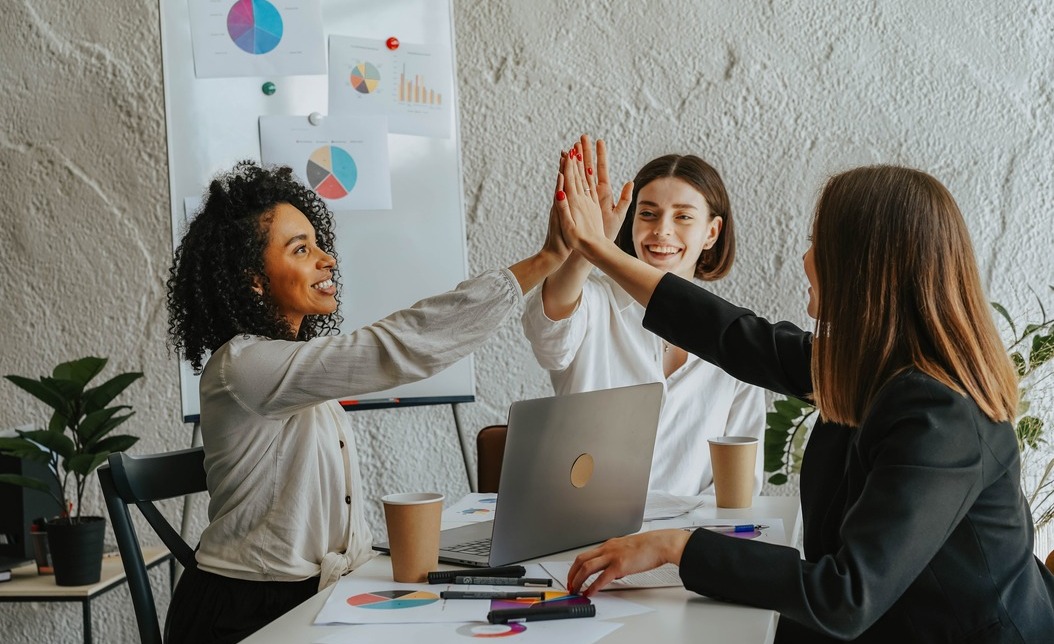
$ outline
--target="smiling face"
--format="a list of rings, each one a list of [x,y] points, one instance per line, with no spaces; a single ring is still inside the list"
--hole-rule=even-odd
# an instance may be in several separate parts
[[[268,280],[267,292],[279,312],[288,322],[295,335],[298,331],[306,315],[329,315],[337,310],[336,287],[332,279],[335,259],[317,246],[315,229],[302,212],[290,204],[281,203],[274,208],[269,226],[268,241],[263,254],[265,274]],[[258,284],[255,288],[262,293],[264,288]]]
[[[691,279],[695,274],[697,262],[702,251],[711,247],[719,238],[723,218],[711,216],[710,209],[703,195],[682,179],[674,177],[662,177],[643,186],[638,192],[635,211],[633,215],[632,238],[637,257],[654,267]]]

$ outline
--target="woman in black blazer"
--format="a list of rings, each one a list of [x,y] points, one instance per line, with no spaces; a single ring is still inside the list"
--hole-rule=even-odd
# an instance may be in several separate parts
[[[592,177],[570,158],[564,165],[565,193],[557,195],[566,241],[646,306],[645,328],[719,366],[737,378],[788,395],[811,399],[821,411],[802,463],[801,486],[805,559],[793,548],[737,539],[706,531],[663,530],[615,539],[576,558],[567,585],[577,591],[593,573],[601,573],[583,593],[591,595],[616,578],[671,562],[679,565],[686,589],[713,597],[781,612],[777,641],[1054,642],[1054,578],[1034,555],[1031,516],[1019,484],[1020,462],[1012,421],[1017,405],[1017,379],[994,327],[962,216],[948,191],[933,177],[912,169],[884,166],[860,168],[830,178],[817,205],[804,269],[809,279],[809,314],[817,320],[814,334],[786,322],[773,324],[690,283],[628,257],[605,238]]]

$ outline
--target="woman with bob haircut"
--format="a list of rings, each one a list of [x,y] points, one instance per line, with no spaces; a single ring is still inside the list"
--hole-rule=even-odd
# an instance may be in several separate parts
[[[707,440],[724,434],[760,438],[764,428],[765,401],[762,390],[733,378],[720,369],[641,327],[644,311],[613,279],[595,271],[583,256],[575,254],[527,297],[522,319],[524,332],[540,365],[548,370],[555,393],[559,395],[661,381],[666,389],[659,421],[648,488],[686,497],[712,492],[713,477]],[[596,141],[596,187],[604,219],[605,232],[627,255],[701,285],[724,277],[731,269],[735,255],[734,219],[725,186],[717,170],[697,156],[668,154],[650,161],[639,170],[633,182],[625,185],[616,204],[609,181],[605,144]],[[584,135],[574,149],[585,152],[582,160],[588,176],[594,172],[590,139]],[[755,470],[755,493],[761,490],[764,456],[759,449]]]
[[[188,228],[175,255],[168,282],[169,331],[176,350],[200,373],[200,420],[209,495],[209,523],[201,535],[196,569],[184,572],[175,591],[166,625],[166,642],[237,642],[371,558],[372,536],[365,519],[363,490],[354,433],[337,399],[378,391],[431,376],[477,349],[521,303],[522,295],[559,266],[568,254],[554,219],[542,251],[506,269],[487,272],[361,329],[337,336],[340,281],[334,251],[333,217],[323,201],[294,178],[289,167],[263,168],[245,161],[211,182],[205,203]]]
[[[569,573],[568,589],[581,590],[589,576],[600,573],[584,592],[591,596],[619,576],[675,563],[688,590],[781,613],[777,641],[1047,642],[1054,631],[1054,578],[1033,554],[1033,526],[1019,480],[1020,462],[1012,421],[1017,405],[1017,378],[997,334],[981,285],[967,229],[954,199],[940,182],[921,171],[883,165],[854,169],[829,179],[818,201],[803,267],[810,283],[808,311],[817,320],[812,334],[785,322],[773,324],[682,279],[632,259],[607,240],[591,177],[576,163],[564,163],[566,199],[560,202],[565,240],[646,306],[645,327],[747,381],[777,392],[812,399],[821,413],[806,450],[801,473],[804,561],[795,548],[732,538],[706,530],[660,530],[612,540],[577,557]]]

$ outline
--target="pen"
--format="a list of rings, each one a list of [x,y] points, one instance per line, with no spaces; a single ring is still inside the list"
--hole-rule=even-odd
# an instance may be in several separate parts
[[[488,622],[492,624],[504,624],[510,621],[536,621],[575,618],[594,617],[596,613],[596,607],[592,604],[583,604],[581,605],[559,606],[545,606],[510,609],[499,609],[491,610],[487,616]]]
[[[730,533],[751,532],[769,527],[768,526],[749,524],[741,524],[739,525],[718,525],[700,526],[703,528],[714,532],[723,533]]]
[[[465,585],[490,585],[513,586],[539,586],[552,587],[552,579],[544,578],[510,577],[465,576],[456,576],[453,582],[454,584]]]
[[[458,576],[491,577],[522,577],[526,574],[526,570],[523,566],[515,565],[490,568],[482,568],[459,570],[453,570],[433,571],[428,573],[427,578],[429,584],[452,583]]]
[[[545,600],[545,592],[513,591],[442,591],[439,596],[443,599],[530,599]]]

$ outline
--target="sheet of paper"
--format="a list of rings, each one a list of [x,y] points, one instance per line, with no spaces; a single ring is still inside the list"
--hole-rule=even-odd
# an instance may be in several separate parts
[[[263,163],[289,165],[301,180],[323,198],[334,212],[357,210],[392,209],[392,199],[386,122],[383,117],[326,116],[314,126],[306,116],[268,116],[260,118],[261,154]]]
[[[679,568],[671,563],[652,570],[633,574],[611,582],[604,590],[621,590],[666,587],[678,587],[683,585],[679,575]],[[545,562],[541,564],[556,581],[561,588],[566,588],[566,581],[572,562],[565,561]],[[587,587],[595,580],[599,573],[587,578],[586,583]]]
[[[469,586],[394,583],[389,577],[358,575],[341,576],[315,620],[315,624],[341,623],[358,624],[415,623],[464,622],[485,619],[490,604],[489,600],[442,600],[439,595],[443,590],[476,588]]]
[[[494,515],[494,509],[496,505],[497,494],[491,493],[470,493],[443,511],[442,522],[480,522],[492,520]]]
[[[704,504],[706,498],[701,496],[691,497],[684,497],[676,496],[662,492],[648,492],[643,521],[650,521],[677,517],[685,514]]]
[[[188,0],[191,33],[196,77],[201,78],[322,74],[326,73],[325,42],[322,27],[321,0]]]
[[[574,642],[578,644],[593,644],[623,626],[616,622],[603,621],[593,618],[580,618],[501,625],[493,625],[481,620],[460,624],[423,624],[367,625],[349,627],[315,640],[316,644],[359,644],[363,642],[413,642],[433,644],[462,644],[469,638],[498,638],[516,636],[515,642],[527,644],[533,643],[548,644],[555,642]]]
[[[782,518],[757,518],[738,520],[708,518],[704,519],[687,515],[672,519],[653,523],[649,526],[649,530],[655,530],[669,528],[680,528],[703,527],[719,531],[727,537],[753,540],[780,545],[787,545]],[[737,525],[753,525],[757,528],[738,532],[730,531]]]
[[[390,132],[449,139],[452,129],[453,107],[451,56],[449,50],[441,46],[401,42],[396,50],[389,49],[384,40],[330,35],[329,113],[387,116]]]

